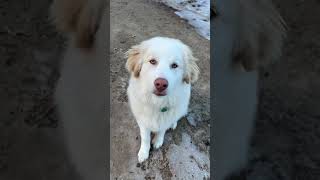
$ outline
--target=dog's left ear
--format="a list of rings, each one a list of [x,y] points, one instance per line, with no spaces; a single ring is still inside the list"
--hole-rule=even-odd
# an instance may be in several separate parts
[[[187,83],[187,84],[196,82],[198,79],[200,71],[198,65],[197,66],[196,61],[198,61],[198,59],[194,57],[192,52],[190,48],[188,46],[184,45],[183,47],[184,51],[184,60],[186,65],[185,70],[184,76],[183,77],[183,81]]]
[[[127,70],[131,73],[133,73],[134,77],[138,78],[139,77],[142,65],[141,62],[141,49],[140,45],[136,45],[132,47],[126,52],[125,56],[127,59],[126,66]]]

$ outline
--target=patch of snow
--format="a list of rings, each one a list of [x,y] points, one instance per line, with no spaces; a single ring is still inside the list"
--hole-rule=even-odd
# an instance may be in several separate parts
[[[171,172],[173,175],[173,179],[210,179],[210,161],[208,156],[204,153],[199,151],[196,145],[193,144],[190,135],[183,133],[182,136],[182,141],[180,145],[171,144],[167,153],[167,156],[169,160],[169,164]]]
[[[210,0],[159,0],[159,1],[172,8],[178,10],[174,13],[176,14],[180,17],[187,20],[189,24],[190,24],[195,27],[196,31],[202,36],[209,40],[210,40]]]

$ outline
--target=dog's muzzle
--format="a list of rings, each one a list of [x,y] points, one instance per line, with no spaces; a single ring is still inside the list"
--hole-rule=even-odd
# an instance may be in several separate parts
[[[168,81],[166,79],[162,78],[157,78],[154,82],[155,89],[154,94],[158,96],[165,96],[166,94],[166,90],[168,86]]]

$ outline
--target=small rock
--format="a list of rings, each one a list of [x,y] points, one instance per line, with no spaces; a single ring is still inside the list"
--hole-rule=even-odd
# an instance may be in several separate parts
[[[209,141],[205,141],[205,145],[208,146],[210,146],[210,142]]]
[[[189,114],[191,115],[187,116],[187,120],[190,125],[195,126],[196,126],[196,121],[193,114]]]
[[[144,172],[146,169],[146,167],[144,163],[141,168]]]
[[[139,163],[137,163],[136,167],[140,167],[142,165]]]

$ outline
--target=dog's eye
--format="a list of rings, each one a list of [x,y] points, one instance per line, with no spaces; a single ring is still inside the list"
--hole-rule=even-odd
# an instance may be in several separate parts
[[[158,62],[154,59],[151,59],[149,62],[154,65]]]
[[[171,66],[171,68],[177,68],[179,66],[175,63],[174,62]]]

